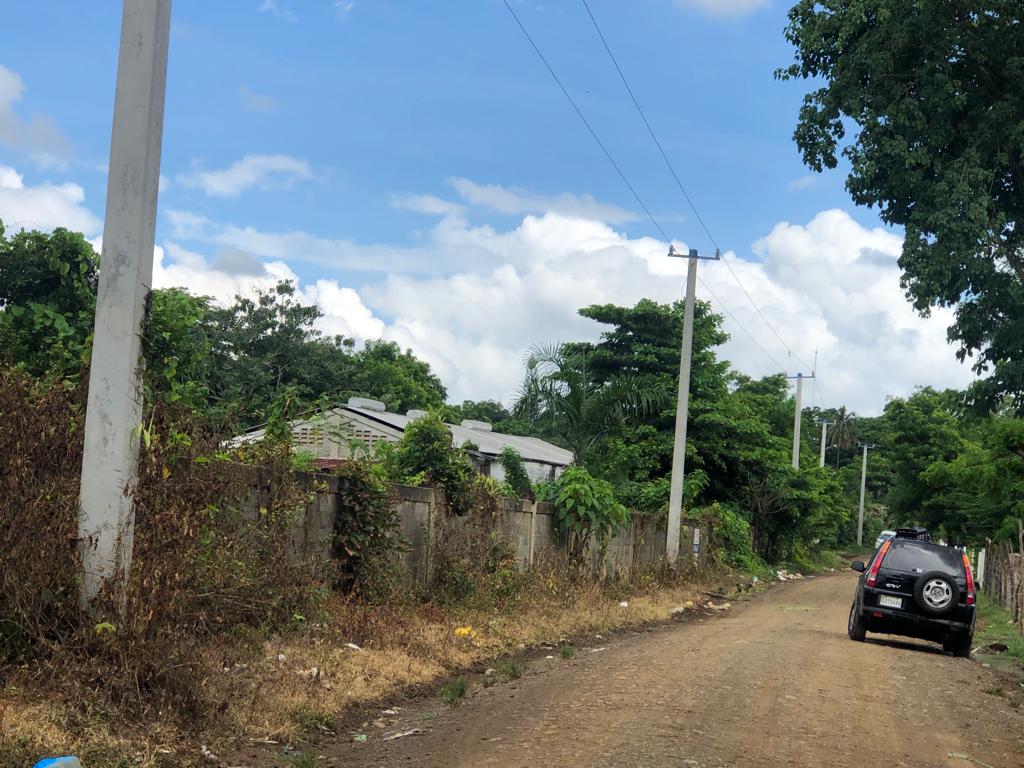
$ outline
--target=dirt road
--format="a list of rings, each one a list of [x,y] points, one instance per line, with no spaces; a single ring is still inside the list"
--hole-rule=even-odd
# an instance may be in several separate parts
[[[973,661],[955,659],[937,652],[937,646],[875,639],[863,644],[847,640],[845,627],[855,579],[845,575],[783,584],[748,605],[738,606],[721,617],[620,637],[605,644],[594,638],[571,662],[558,658],[533,661],[520,681],[487,688],[474,686],[458,710],[432,702],[405,711],[387,732],[372,729],[368,743],[345,745],[327,752],[330,764],[364,768],[447,766],[662,768],[682,766],[744,768],[791,766],[811,768],[876,767],[935,768],[939,766],[1013,768],[1024,766],[1024,710],[985,690],[1017,683]],[[424,732],[384,743],[382,734],[420,727]]]

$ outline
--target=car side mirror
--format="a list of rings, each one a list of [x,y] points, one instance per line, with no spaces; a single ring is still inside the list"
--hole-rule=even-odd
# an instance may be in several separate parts
[[[854,570],[858,572],[864,572],[866,569],[866,565],[863,561],[857,560],[852,562],[850,567]]]

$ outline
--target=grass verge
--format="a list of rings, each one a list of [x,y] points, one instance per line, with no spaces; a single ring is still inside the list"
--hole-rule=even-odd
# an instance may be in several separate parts
[[[985,657],[985,661],[1001,668],[1016,668],[1016,671],[1024,672],[1024,637],[1009,613],[986,594],[978,593],[978,619],[976,627],[974,644],[979,650],[979,655]],[[1006,646],[1006,651],[993,653],[987,649],[994,644]]]
[[[454,705],[462,699],[451,677],[491,659],[506,659],[495,664],[498,679],[511,681],[522,675],[522,665],[511,659],[527,648],[550,644],[566,659],[573,651],[562,639],[668,620],[680,605],[700,603],[702,591],[731,583],[737,576],[716,573],[669,580],[660,575],[596,584],[582,580],[566,582],[554,568],[518,577],[514,596],[452,604],[430,601],[380,605],[357,604],[336,596],[328,597],[317,620],[280,635],[251,632],[229,633],[210,642],[192,661],[204,695],[204,718],[191,724],[163,716],[132,723],[122,714],[101,705],[102,697],[83,684],[80,691],[49,689],[31,669],[12,669],[0,691],[0,766],[31,765],[45,755],[78,754],[87,768],[173,768],[210,765],[201,748],[220,756],[234,754],[241,745],[265,742],[300,744],[311,733],[336,731],[338,718],[366,706],[390,705],[411,690],[437,689],[446,682],[444,697]]]

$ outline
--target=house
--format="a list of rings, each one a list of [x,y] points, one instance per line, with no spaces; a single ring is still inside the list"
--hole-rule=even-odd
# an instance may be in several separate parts
[[[379,442],[399,442],[409,422],[426,415],[425,411],[411,410],[404,414],[388,412],[384,403],[366,398],[352,397],[346,404],[292,422],[293,441],[297,449],[313,454],[317,467],[328,468],[334,463],[351,458],[361,451],[372,451]],[[574,459],[572,452],[537,438],[496,433],[488,422],[466,420],[458,425],[448,424],[455,445],[473,445],[471,454],[480,472],[499,481],[505,479],[499,456],[506,447],[514,448],[522,459],[527,473],[532,482],[554,480]],[[264,428],[255,428],[231,440],[231,445],[262,439]]]

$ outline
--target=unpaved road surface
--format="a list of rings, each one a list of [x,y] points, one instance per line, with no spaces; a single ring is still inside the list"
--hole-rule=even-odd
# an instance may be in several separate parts
[[[974,662],[944,655],[934,646],[870,636],[868,643],[854,643],[846,638],[846,619],[855,583],[851,574],[788,583],[722,616],[617,638],[600,651],[602,640],[592,639],[573,660],[541,659],[531,663],[521,680],[488,688],[474,685],[461,708],[451,709],[432,701],[404,711],[386,732],[370,727],[368,743],[336,745],[324,751],[328,764],[370,768],[445,766],[661,768],[694,767],[919,768],[989,766],[1005,768],[1024,767],[1024,709],[984,690],[1018,685],[1016,681]],[[418,727],[424,732],[384,743],[382,735]]]

